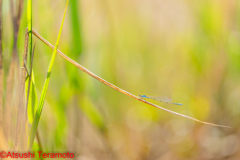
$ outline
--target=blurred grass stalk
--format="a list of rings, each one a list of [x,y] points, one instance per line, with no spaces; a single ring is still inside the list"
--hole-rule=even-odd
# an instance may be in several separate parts
[[[25,39],[25,46],[23,55],[23,59],[22,70],[20,79],[21,83],[20,81],[19,99],[18,109],[17,118],[17,122],[16,131],[15,140],[14,151],[18,151],[18,146],[20,134],[21,135],[24,135],[23,136],[27,133],[23,132],[27,130],[25,130],[25,124],[24,126],[26,119],[24,113],[24,96],[25,82],[26,76],[30,76],[27,73],[28,73],[27,69],[25,65],[25,63],[27,60],[28,42],[28,33],[26,30]],[[26,138],[23,138],[23,139],[22,143],[23,141],[22,147],[24,148],[25,151],[24,141]],[[22,134],[21,133],[21,126],[23,126],[23,130]],[[30,71],[30,75],[31,75],[31,69]],[[34,54],[34,50],[33,48],[33,52]],[[34,47],[35,49],[35,46]]]
[[[27,22],[28,26],[29,40],[29,52],[30,54],[29,55],[31,60],[32,50],[32,0],[28,0],[27,7]],[[28,67],[30,63],[28,60]]]
[[[19,98],[17,116],[17,121],[15,135],[15,142],[13,150],[17,152],[18,148],[20,136],[23,136],[23,138],[21,138],[21,142],[22,142],[21,146],[23,150],[26,150],[26,144],[25,140],[26,140],[28,136],[27,127],[27,114],[26,116],[27,110],[27,106],[24,112],[24,96],[25,83],[26,77],[28,77],[32,74],[28,72],[27,62],[28,63],[30,62],[26,59],[28,59],[28,55],[31,57],[32,53],[32,31],[31,33],[32,25],[32,1],[30,0],[28,0],[27,7],[27,8],[28,30],[25,35],[25,41],[23,57],[22,72],[21,72],[19,88]],[[17,19],[13,18],[13,23],[14,23],[18,24],[18,28],[19,27],[20,19]],[[21,11],[22,13],[22,10],[23,0],[21,0],[19,6],[19,12],[21,7]],[[11,4],[12,14],[13,16],[13,1],[11,0]],[[29,39],[30,36],[30,45],[29,45],[28,45]],[[22,132],[20,131],[22,125],[23,127]],[[16,29],[14,27],[14,31],[17,30],[18,33],[18,30]],[[30,54],[28,54],[28,52],[29,51]],[[19,16],[20,14],[20,13],[18,14]],[[26,90],[28,90],[27,87]],[[29,50],[28,47],[28,46],[29,46]]]
[[[67,0],[66,6],[65,9],[64,14],[61,25],[58,35],[57,41],[53,51],[49,66],[48,68],[47,75],[42,91],[39,103],[34,119],[31,129],[29,138],[28,143],[28,150],[31,150],[33,144],[37,129],[41,115],[44,103],[46,96],[47,89],[48,87],[51,74],[52,69],[55,59],[59,42],[60,40],[62,30],[64,21],[66,14],[67,8],[69,1],[70,0]]]
[[[0,132],[2,132],[2,128],[3,112],[3,73],[4,75],[3,68],[3,60],[2,45],[2,0],[0,0]]]
[[[28,70],[29,66],[31,68],[25,81],[25,87],[26,99],[24,117],[23,126],[26,128],[23,133],[24,137],[23,139],[27,139],[28,135],[28,123],[32,124],[37,107],[38,103],[38,99],[34,82],[34,73],[32,70],[33,55],[32,44],[32,0],[28,0],[27,5],[27,22],[28,28],[27,30],[29,42],[25,48],[27,54],[26,55],[25,65],[25,69]],[[24,143],[27,141],[24,141],[23,147],[27,149],[27,143]],[[37,138],[39,144],[41,144],[40,140]]]
[[[81,135],[79,135],[79,128],[82,127],[82,115],[86,116],[93,126],[100,131],[106,151],[108,151],[113,160],[114,154],[110,148],[111,148],[110,144],[106,141],[107,137],[107,127],[105,121],[104,123],[104,118],[100,111],[99,111],[87,96],[83,96],[79,99],[79,95],[83,95],[81,93],[84,89],[80,78],[75,75],[78,74],[78,68],[72,65],[67,65],[68,74],[70,79],[70,84],[74,91],[74,107],[75,115],[74,113],[75,119],[74,117],[75,121],[73,122],[75,127],[72,129],[74,132],[75,137],[70,136],[74,141],[78,139],[79,137],[81,140]],[[78,58],[82,55],[83,49],[83,44],[82,25],[81,14],[79,8],[79,2],[81,1],[75,0],[71,0],[70,5],[70,17],[72,25],[71,26],[72,35],[71,51],[70,56],[74,59],[80,59]],[[73,145],[75,153],[79,155],[79,152],[78,143],[74,143]],[[78,103],[83,114],[79,114],[79,109],[78,105]]]
[[[23,0],[18,1],[18,11],[16,14],[14,11],[14,7],[13,0],[10,0],[10,8],[13,26],[13,30],[14,36],[13,43],[12,60],[10,65],[9,72],[7,78],[7,85],[6,89],[7,93],[6,95],[5,114],[4,120],[5,120],[4,126],[5,136],[6,134],[6,139],[9,140],[11,124],[11,112],[12,104],[11,104],[13,96],[13,89],[14,83],[17,87],[19,83],[18,81],[14,82],[14,76],[16,73],[18,77],[18,73],[19,74],[17,69],[18,65],[18,59],[17,52],[18,54],[17,47],[18,37],[20,21],[22,13],[23,4]]]
[[[76,76],[78,73],[78,69],[75,67],[71,65],[67,65],[67,70],[70,81],[70,87],[73,89],[74,93],[73,104],[74,104],[73,108],[74,112],[73,116],[74,120],[72,123],[73,123],[73,127],[72,129],[74,133],[74,136],[70,136],[72,142],[74,142],[78,139],[81,139],[81,136],[79,134],[80,129],[82,129],[82,114],[80,114],[80,111],[78,107],[78,98],[81,93],[83,89],[80,79]],[[71,48],[72,52],[71,56],[73,56],[76,60],[80,56],[81,56],[83,48],[81,28],[81,16],[79,16],[79,6],[78,8],[79,1],[77,0],[71,0],[70,5],[69,3],[71,25],[72,29],[71,28],[72,34],[72,43]],[[78,155],[80,150],[79,149],[78,143],[74,143],[73,146],[75,154],[77,154]]]

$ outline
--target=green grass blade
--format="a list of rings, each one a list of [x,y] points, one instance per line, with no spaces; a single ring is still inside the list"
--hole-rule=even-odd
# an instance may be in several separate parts
[[[69,4],[71,24],[72,36],[72,46],[71,48],[73,52],[72,51],[71,56],[75,59],[76,59],[82,54],[83,48],[82,26],[81,23],[81,16],[79,16],[81,12],[79,10],[79,3],[82,1],[76,0],[71,0],[70,4]]]
[[[71,24],[71,30],[72,34],[71,43],[71,51],[70,56],[74,59],[78,59],[81,54],[82,54],[83,48],[83,41],[82,28],[80,12],[81,7],[79,7],[80,1],[78,0],[71,0],[71,1],[69,4],[69,9]],[[79,94],[83,89],[82,83],[81,82],[81,78],[79,81],[79,77],[76,76],[77,73],[78,75],[78,70],[75,66],[71,65],[66,65],[68,76],[70,80],[70,87],[74,89],[74,93],[77,94]]]
[[[38,99],[35,87],[34,73],[32,70],[32,78],[30,86],[29,97],[27,109],[28,115],[28,120],[31,125],[33,122],[34,115],[37,109],[38,105]],[[25,91],[26,96],[27,98],[28,89],[29,77],[28,77],[25,82],[25,86],[27,87]]]
[[[101,112],[96,108],[94,104],[87,96],[83,96],[82,98],[81,96],[81,101],[79,101],[79,104],[80,108],[85,116],[86,116],[91,123],[102,132],[105,133],[107,129],[106,122],[105,124],[104,118]]]
[[[27,22],[28,26],[29,38],[29,49],[28,49],[30,54],[30,58],[32,54],[32,0],[28,0],[27,7]],[[29,62],[28,64],[30,64]]]
[[[28,119],[31,124],[33,122],[33,118],[35,111],[37,107],[37,103],[38,101],[35,86],[33,81],[34,77],[34,74],[32,74],[32,78],[31,78],[29,96],[29,101],[26,107],[26,111],[28,114]],[[32,0],[28,0],[27,3],[27,23],[28,27],[29,41],[28,49],[29,55],[28,53],[28,58],[26,66],[27,67],[29,68],[30,64],[30,60],[32,59]],[[29,89],[28,90],[29,77],[28,77],[25,82],[26,86],[25,93],[26,91],[26,96],[27,98],[27,93]]]
[[[33,118],[37,108],[37,101],[38,101],[36,92],[34,84],[34,78],[32,69],[33,67],[33,63],[34,53],[36,42],[35,42],[32,53],[31,62],[30,70],[30,74],[29,74],[26,86],[27,86],[26,95],[27,99],[26,97],[26,110],[28,117],[29,122],[31,123],[33,122]],[[31,106],[28,106],[29,105]]]
[[[34,118],[30,133],[30,136],[28,142],[28,150],[31,150],[36,133],[38,125],[41,115],[45,99],[47,90],[52,69],[56,55],[58,46],[60,39],[62,30],[65,17],[69,0],[67,0],[66,7],[64,13],[64,14],[61,25],[58,35],[57,41],[53,52],[52,55],[50,63],[48,68],[47,75],[43,88],[40,99],[38,107]]]

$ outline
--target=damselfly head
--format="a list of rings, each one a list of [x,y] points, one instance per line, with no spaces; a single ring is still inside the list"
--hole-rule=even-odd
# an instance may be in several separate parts
[[[146,95],[139,95],[139,97],[146,98]]]

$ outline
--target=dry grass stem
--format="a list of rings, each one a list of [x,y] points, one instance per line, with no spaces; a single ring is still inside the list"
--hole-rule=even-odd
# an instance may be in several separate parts
[[[12,60],[10,65],[8,74],[7,78],[6,95],[5,113],[4,120],[5,120],[4,127],[6,137],[8,138],[10,134],[11,115],[11,111],[13,91],[14,81],[14,76],[17,71],[18,64],[17,57],[17,44],[19,28],[20,21],[22,12],[23,4],[23,0],[18,1],[18,13],[19,14],[15,15],[14,8],[13,0],[11,0],[10,3],[10,9],[12,18],[14,35],[13,49]]]
[[[28,42],[28,38],[29,39],[27,30],[26,29],[25,36],[25,42],[24,47],[23,60],[21,76],[20,80],[19,101],[18,105],[17,120],[16,130],[15,139],[15,143],[13,151],[17,151],[18,147],[17,149],[19,143],[19,139],[21,131],[20,131],[22,123],[22,119],[24,118],[23,113],[24,115],[24,99],[25,91],[24,93],[25,85],[25,81],[27,74],[27,72],[25,68],[25,61],[27,61]],[[24,128],[24,125],[23,126]]]
[[[116,86],[103,79],[90,71],[84,67],[67,56],[62,52],[59,50],[57,50],[57,53],[65,59],[92,77],[106,85],[128,96],[138,100],[142,102],[147,104],[165,111],[179,116],[182,117],[198,122],[209,125],[214,126],[230,128],[232,127],[221,125],[215,124],[207,122],[206,122],[181,114],[167,109],[154,104],[147,101],[139,97]],[[51,48],[54,49],[54,46],[42,37],[34,30],[32,30],[32,33],[43,42]]]

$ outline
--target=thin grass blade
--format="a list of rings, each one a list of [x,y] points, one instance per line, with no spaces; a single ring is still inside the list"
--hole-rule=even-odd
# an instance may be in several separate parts
[[[25,108],[25,114],[29,115],[28,116],[29,123],[32,124],[34,115],[36,111],[38,103],[38,100],[35,87],[34,82],[34,75],[32,70],[33,68],[33,61],[34,55],[35,43],[34,45],[31,59],[30,74],[28,76],[27,80],[25,82],[26,87],[27,85],[26,92],[26,97],[27,97]]]
[[[28,0],[27,7],[27,22],[28,26],[29,38],[29,50],[28,48],[30,55],[29,53],[31,59],[32,51],[32,0]],[[30,66],[30,63],[29,64]]]
[[[37,109],[38,105],[38,99],[36,90],[35,85],[34,73],[32,70],[32,78],[30,86],[30,91],[28,88],[29,81],[29,77],[26,79],[25,84],[26,88],[25,93],[26,97],[29,97],[28,102],[26,102],[27,109],[25,110],[27,110],[28,120],[31,125],[33,122],[34,115]],[[27,96],[28,94],[28,89],[29,91],[29,96]]]
[[[64,14],[61,25],[58,35],[57,41],[53,52],[52,55],[50,63],[48,68],[47,75],[41,94],[40,100],[38,106],[38,108],[35,115],[31,129],[30,134],[30,136],[28,142],[28,150],[31,150],[36,133],[38,125],[41,115],[45,99],[47,90],[49,84],[49,80],[51,75],[52,68],[54,63],[57,51],[58,46],[60,39],[63,26],[64,21],[66,14],[67,8],[69,1],[70,0],[67,0],[66,7],[64,13]]]
[[[2,113],[3,109],[3,73],[4,75],[3,68],[3,61],[2,46],[2,0],[0,0],[0,131],[2,128],[3,112]]]
[[[107,129],[106,124],[105,126],[104,118],[100,111],[96,108],[94,104],[87,96],[83,96],[81,99],[81,101],[79,101],[79,105],[84,115],[89,119],[92,124],[102,132],[105,133]]]

